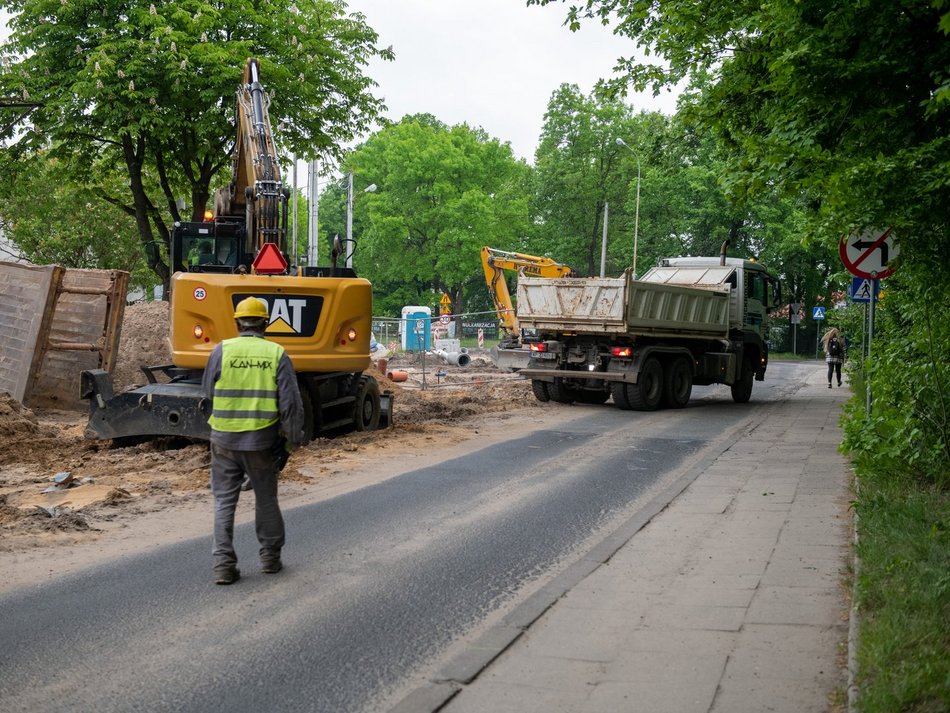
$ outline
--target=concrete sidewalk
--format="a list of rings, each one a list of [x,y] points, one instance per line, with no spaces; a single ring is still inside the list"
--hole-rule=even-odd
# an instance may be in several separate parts
[[[742,435],[698,474],[679,496],[646,523],[632,523],[603,558],[592,552],[561,578],[567,584],[559,595],[556,582],[523,605],[474,644],[465,655],[445,666],[431,685],[417,690],[398,705],[396,711],[444,711],[448,713],[613,712],[683,713],[776,711],[789,713],[843,709],[847,686],[848,593],[846,576],[852,554],[847,461],[838,453],[840,405],[850,393],[844,388],[828,390],[821,373],[788,402],[764,409],[762,422]]]

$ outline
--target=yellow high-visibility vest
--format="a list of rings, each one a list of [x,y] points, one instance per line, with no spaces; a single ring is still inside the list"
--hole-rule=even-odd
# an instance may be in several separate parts
[[[258,337],[238,337],[222,341],[221,375],[214,387],[213,408],[209,423],[212,429],[225,432],[240,432],[261,430],[279,421],[277,390],[277,367],[285,349],[280,345]]]

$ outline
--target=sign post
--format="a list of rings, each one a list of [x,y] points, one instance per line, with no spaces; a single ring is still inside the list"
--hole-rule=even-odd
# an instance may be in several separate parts
[[[873,228],[859,233],[855,232],[841,239],[839,243],[839,254],[846,268],[856,277],[870,280],[868,325],[867,332],[867,360],[871,359],[876,299],[879,291],[879,281],[893,274],[896,269],[895,261],[899,253],[899,247],[892,229],[888,228],[884,230]],[[867,386],[866,399],[866,412],[870,415],[872,402],[870,381],[866,379]]]
[[[793,355],[797,356],[797,329],[800,322],[800,312],[801,306],[799,302],[790,303],[790,318],[793,329]]]
[[[825,307],[815,306],[813,309],[813,314],[812,316],[815,321],[819,323],[816,327],[816,359],[818,359],[820,354],[820,339],[821,337],[820,322],[825,319]]]
[[[452,311],[452,303],[450,298],[448,294],[443,293],[440,299],[439,306],[439,315],[450,315]]]

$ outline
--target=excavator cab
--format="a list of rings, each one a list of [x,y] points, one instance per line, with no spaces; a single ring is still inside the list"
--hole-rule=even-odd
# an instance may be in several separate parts
[[[177,222],[173,229],[171,241],[171,263],[173,272],[236,273],[242,265],[249,272],[253,257],[243,249],[244,226],[237,222],[216,219],[210,222]]]

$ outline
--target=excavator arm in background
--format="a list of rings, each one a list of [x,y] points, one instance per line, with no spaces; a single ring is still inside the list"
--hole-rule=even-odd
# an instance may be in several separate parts
[[[504,251],[484,246],[480,252],[486,281],[499,321],[499,325],[505,334],[503,341],[504,346],[517,346],[520,341],[520,332],[515,311],[504,275],[505,271],[513,271],[533,276],[558,278],[563,277],[575,277],[576,273],[572,268],[548,258],[515,252]]]
[[[271,127],[268,110],[270,101],[260,82],[260,67],[257,59],[249,58],[245,65],[242,82],[236,93],[236,114],[237,136],[232,159],[232,177],[229,185],[216,191],[214,203],[214,218],[243,215],[245,227],[245,252],[255,254],[266,243],[275,243],[282,252],[286,252],[288,190],[283,184]]]

